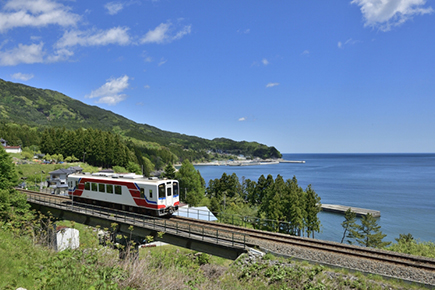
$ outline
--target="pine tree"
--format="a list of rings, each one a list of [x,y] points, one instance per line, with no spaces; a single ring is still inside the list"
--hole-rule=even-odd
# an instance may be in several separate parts
[[[291,227],[290,234],[296,235],[303,229],[304,223],[305,210],[304,201],[304,193],[301,187],[300,188],[298,184],[295,175],[292,180],[288,179],[286,183],[289,193],[287,199],[286,199],[288,211],[286,216],[286,220],[290,223]]]
[[[168,179],[175,179],[175,169],[170,161],[165,168],[163,174],[162,173],[163,177],[164,177]]]
[[[176,174],[176,179],[178,179],[180,184],[180,192],[186,192],[186,196],[184,197],[184,201],[190,205],[194,206],[198,205],[200,201],[201,201],[205,194],[205,190],[201,183],[201,178],[197,171],[191,163],[186,159],[183,163],[179,170]]]
[[[385,242],[381,241],[387,236],[380,231],[381,226],[378,225],[375,218],[369,213],[361,218],[361,225],[358,226],[358,231],[356,237],[357,243],[363,246],[377,248],[382,248],[388,246],[392,242]]]
[[[344,230],[343,235],[341,241],[342,244],[344,240],[346,238],[350,239],[354,239],[355,237],[355,233],[357,225],[356,222],[356,213],[351,210],[351,208],[347,208],[349,209],[345,212],[345,219],[341,224]],[[347,240],[349,244],[352,244],[352,240]]]
[[[317,215],[321,211],[320,197],[316,193],[309,184],[305,192],[305,214],[306,212],[305,219],[305,226],[308,238],[312,232],[312,236],[314,239],[314,232],[320,232],[320,221]]]

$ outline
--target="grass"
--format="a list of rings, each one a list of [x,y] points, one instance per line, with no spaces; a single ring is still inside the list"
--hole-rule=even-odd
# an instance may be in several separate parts
[[[0,264],[0,289],[15,289],[19,287],[23,287],[27,289],[34,289],[35,285],[33,277],[26,275],[26,270],[55,255],[55,253],[48,249],[43,247],[35,246],[29,238],[25,237],[18,238],[13,236],[11,233],[0,229],[0,256],[2,261]]]
[[[414,241],[405,242],[401,242],[395,243],[390,246],[386,248],[387,250],[414,255],[432,258],[435,258],[435,243],[431,242],[421,242],[413,240]]]
[[[365,276],[359,273],[350,273],[346,270],[332,270],[322,266],[292,261],[291,259],[277,258],[270,254],[247,263],[246,257],[233,261],[173,246],[150,247],[139,249],[139,258],[119,260],[117,251],[106,247],[99,246],[95,229],[67,221],[57,222],[57,225],[70,226],[80,230],[81,247],[75,251],[68,250],[58,253],[41,246],[35,246],[29,238],[15,236],[0,228],[0,256],[3,260],[0,264],[0,289],[15,289],[22,287],[29,289],[189,289],[226,289],[230,290],[249,289],[261,290],[266,289],[309,289],[313,290],[336,289],[418,289],[418,287],[390,280],[386,281],[378,276]]]

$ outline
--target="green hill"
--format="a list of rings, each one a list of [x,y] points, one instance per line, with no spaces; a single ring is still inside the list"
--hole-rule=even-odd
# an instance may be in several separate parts
[[[138,124],[122,116],[95,106],[90,106],[56,91],[36,88],[17,83],[9,82],[0,79],[0,123],[5,124],[13,123],[35,128],[39,131],[49,128],[62,127],[68,130],[75,130],[81,128],[87,129],[91,128],[118,134],[133,144],[146,154],[158,154],[157,151],[170,151],[179,159],[188,158],[192,160],[203,158],[211,152],[234,154],[243,154],[247,156],[266,158],[277,158],[282,156],[276,148],[253,142],[242,141],[238,142],[229,139],[221,138],[210,140],[193,136],[161,130],[155,127],[145,124]],[[9,140],[9,145],[19,145],[28,146],[37,144],[25,144],[32,141],[17,141]],[[19,142],[22,144],[12,144]]]

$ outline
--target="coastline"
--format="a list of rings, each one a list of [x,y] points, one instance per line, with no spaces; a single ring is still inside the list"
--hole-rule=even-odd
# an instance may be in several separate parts
[[[195,166],[246,166],[265,165],[269,165],[283,163],[297,163],[304,164],[305,162],[306,161],[290,160],[285,160],[281,158],[279,159],[267,159],[263,160],[259,159],[253,160],[228,160],[218,161],[199,163],[191,163]]]

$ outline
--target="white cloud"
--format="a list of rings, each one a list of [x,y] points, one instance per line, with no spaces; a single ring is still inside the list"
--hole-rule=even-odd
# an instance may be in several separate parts
[[[51,63],[62,61],[66,60],[73,55],[74,55],[74,52],[64,48],[63,48],[56,50],[54,54],[47,57],[46,62]]]
[[[166,59],[162,58],[158,65],[159,66],[160,66],[166,63],[168,61]]]
[[[248,34],[250,31],[250,29],[240,30],[241,29],[237,30],[237,33],[246,34]]]
[[[150,89],[150,86],[149,85],[145,85],[144,88],[146,89]]]
[[[0,12],[0,32],[4,32],[17,27],[24,27],[28,26],[33,27],[43,27],[51,24],[55,24],[64,27],[76,25],[80,19],[79,15],[70,12],[70,8],[50,0],[9,0],[3,7],[2,12]]]
[[[44,44],[42,43],[27,45],[19,44],[18,47],[14,48],[10,50],[0,52],[0,66],[13,66],[22,63],[30,64],[35,63],[42,63],[44,54],[43,47]]]
[[[85,46],[97,46],[113,44],[123,45],[127,45],[131,43],[128,33],[129,28],[125,27],[116,27],[108,30],[90,31],[84,31],[74,30],[65,32],[61,39],[57,42],[55,46],[59,48],[70,47],[78,45]]]
[[[32,74],[26,74],[20,73],[16,73],[11,76],[14,79],[23,80],[21,81],[26,81],[31,79],[35,76]]]
[[[91,94],[84,97],[89,98],[98,98],[97,103],[102,103],[110,105],[114,105],[126,99],[127,95],[121,93],[130,86],[128,82],[129,78],[126,74],[116,79],[112,78],[107,81],[104,85],[97,89],[91,92]]]
[[[311,53],[307,50],[305,50],[300,54],[303,55],[308,55]]]
[[[168,22],[166,23],[162,23],[153,30],[149,30],[141,40],[141,43],[155,43],[159,44],[172,42],[172,41],[180,39],[184,36],[191,33],[191,25],[185,26],[180,30],[174,34],[172,27],[173,27],[172,23]]]
[[[242,117],[237,120],[239,121],[246,121],[246,117]]]
[[[265,66],[269,64],[269,61],[268,60],[264,58],[262,61],[263,65],[265,65]]]
[[[266,86],[266,88],[277,86],[280,84],[278,83],[268,83]]]
[[[348,38],[350,39],[346,40],[343,44],[340,40],[337,45],[339,49],[340,48],[344,48],[345,45],[352,45],[362,42],[359,40],[353,40],[352,38]]]
[[[116,14],[124,8],[123,4],[122,3],[112,2],[108,2],[104,7],[109,11],[107,12],[111,15],[115,15]]]
[[[191,33],[191,25],[187,25],[189,26],[184,26],[181,30],[176,33],[176,35],[171,39],[174,40],[180,39],[184,36]]]
[[[169,23],[161,23],[160,25],[153,30],[149,30],[147,34],[142,38],[141,42],[144,43],[162,43],[168,38],[167,33],[168,30],[171,24]]]
[[[391,27],[398,26],[410,19],[415,15],[422,15],[432,13],[433,9],[430,7],[422,7],[426,4],[426,0],[354,0],[350,3],[359,5],[365,21],[364,26],[377,27],[383,31],[387,31],[391,29]]]

